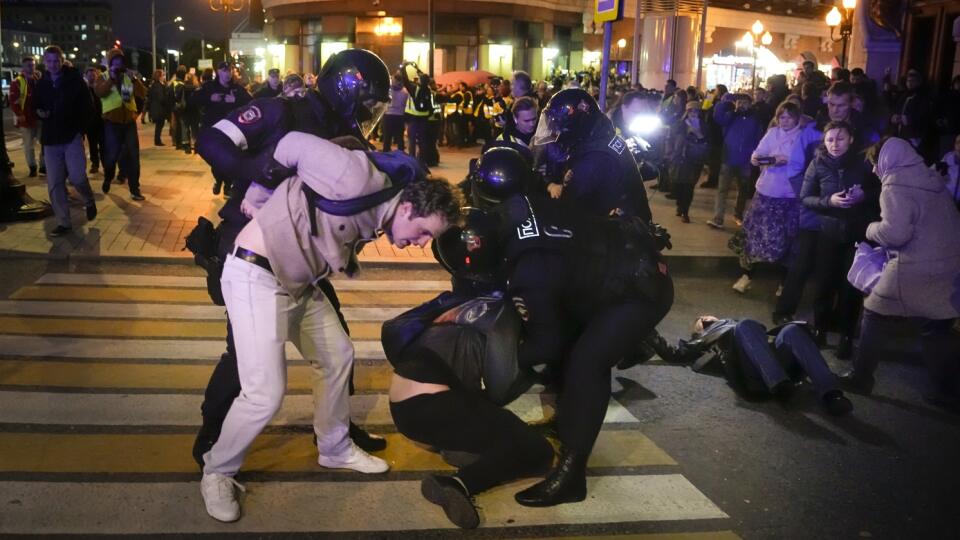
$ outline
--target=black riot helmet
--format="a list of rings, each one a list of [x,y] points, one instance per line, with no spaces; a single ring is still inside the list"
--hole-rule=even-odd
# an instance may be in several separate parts
[[[356,122],[364,135],[368,135],[385,111],[389,98],[390,74],[384,62],[374,53],[361,49],[347,49],[332,55],[325,63],[320,72],[317,85],[319,90],[340,116],[348,118]]]
[[[493,277],[497,272],[501,258],[498,234],[498,220],[496,215],[481,209],[472,207],[461,208],[462,225],[451,227],[433,242],[434,255],[443,267],[452,274]]]
[[[532,171],[532,164],[515,149],[501,146],[491,148],[482,154],[474,173],[471,194],[474,204],[479,207],[484,208],[495,205],[513,194],[526,193],[531,183]]]
[[[551,97],[541,114],[536,131],[532,139],[532,145],[540,145],[556,142],[568,147],[586,137],[602,113],[595,99],[584,90],[577,88],[563,89]]]

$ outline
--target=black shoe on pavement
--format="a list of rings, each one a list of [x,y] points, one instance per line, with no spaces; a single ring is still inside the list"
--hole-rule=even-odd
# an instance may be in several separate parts
[[[215,195],[219,195],[221,191],[222,185],[223,184],[219,181],[215,181],[215,182],[212,189],[212,193]]]
[[[61,225],[58,225],[48,233],[48,236],[53,237],[60,237],[70,233],[73,229],[70,227],[65,227]]]
[[[39,168],[39,174],[45,176],[46,174],[46,168],[42,166],[40,167]]]
[[[385,449],[387,445],[387,441],[381,436],[369,433],[362,428],[351,421],[349,427],[349,436],[358,447],[367,452],[372,452],[381,451]]]
[[[833,416],[843,416],[848,414],[853,410],[853,406],[849,399],[844,396],[842,390],[833,390],[824,395],[821,400],[821,404],[828,413]]]
[[[111,184],[111,180],[105,178],[103,182],[101,187],[102,191],[104,194],[108,194],[110,190]]]
[[[835,354],[836,358],[846,360],[851,358],[853,354],[853,339],[848,336],[841,336]]]
[[[36,166],[32,166],[34,167],[29,167],[29,172],[28,177],[32,178],[37,176],[38,175]]]
[[[90,204],[85,207],[87,221],[91,221],[96,218],[98,212],[95,204]]]
[[[687,223],[687,224],[691,223],[691,221],[689,215],[685,214],[684,213],[681,217],[681,222],[683,223]]]
[[[562,451],[558,464],[544,480],[523,491],[517,493],[514,498],[518,504],[531,507],[547,507],[566,503],[583,501],[586,497],[586,465],[588,456],[573,452]]]
[[[481,455],[463,451],[445,450],[440,450],[439,452],[443,460],[449,465],[458,469],[472,464],[479,460]]]
[[[154,146],[162,147],[163,146],[167,146],[161,141],[155,141]]]
[[[131,193],[131,199],[135,201],[144,201],[145,197],[139,192],[133,192],[135,193]]]
[[[426,500],[443,508],[445,514],[451,522],[461,528],[468,529],[475,529],[479,524],[479,516],[471,498],[461,483],[454,477],[434,475],[430,475],[421,482],[421,493]]]
[[[870,395],[875,385],[875,379],[871,376],[861,377],[852,369],[839,374],[837,378],[844,390],[861,395]]]

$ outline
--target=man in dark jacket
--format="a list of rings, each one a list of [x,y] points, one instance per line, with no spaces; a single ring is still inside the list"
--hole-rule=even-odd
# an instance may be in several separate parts
[[[926,144],[929,138],[929,131],[931,127],[933,114],[933,102],[926,89],[923,78],[919,71],[915,69],[909,69],[906,75],[905,82],[906,90],[897,101],[894,112],[890,120],[895,136],[909,141],[925,159],[929,163],[933,161],[933,155],[929,152]]]
[[[167,118],[170,112],[168,109],[168,101],[166,96],[165,75],[163,70],[158,69],[154,71],[153,80],[149,88],[147,98],[147,106],[151,121],[155,124],[154,141],[154,146],[164,146],[161,139],[161,134]]]
[[[192,102],[202,109],[201,128],[212,127],[227,116],[231,111],[245,105],[251,101],[252,97],[247,90],[236,82],[233,77],[233,67],[228,61],[223,61],[218,65],[215,79],[204,83],[199,90],[192,95]],[[219,194],[224,187],[224,197],[228,196],[232,182],[230,178],[218,174],[218,169],[213,170],[215,178],[213,189],[213,194]]]
[[[714,119],[723,128],[723,161],[718,189],[715,201],[715,216],[706,224],[715,229],[723,229],[727,195],[732,183],[737,182],[738,195],[734,213],[735,219],[742,220],[747,201],[752,191],[750,156],[758,144],[764,132],[764,128],[758,120],[755,111],[751,106],[752,100],[750,96],[745,94],[737,94],[732,101],[725,100],[715,106]]]
[[[44,148],[44,158],[46,163],[48,192],[58,224],[48,235],[58,237],[69,233],[72,229],[65,182],[68,178],[83,199],[88,220],[95,219],[97,212],[94,197],[86,173],[86,162],[82,139],[83,134],[92,113],[92,105],[88,89],[77,69],[63,65],[63,52],[58,46],[49,46],[44,53],[44,63],[47,71],[37,85],[37,91],[33,105],[36,116],[42,120],[41,144]]]
[[[271,68],[268,73],[268,77],[266,82],[261,88],[257,90],[253,96],[255,98],[267,98],[279,96],[282,90],[282,83],[280,79],[280,71],[276,68]]]

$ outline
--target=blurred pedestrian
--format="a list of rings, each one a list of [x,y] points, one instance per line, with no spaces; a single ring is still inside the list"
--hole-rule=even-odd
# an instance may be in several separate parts
[[[186,154],[190,154],[194,151],[196,144],[196,140],[199,128],[200,112],[199,108],[196,103],[192,98],[193,93],[198,90],[197,78],[195,74],[191,73],[187,73],[184,79],[184,83],[182,87],[183,101],[183,108],[180,113],[182,121],[181,143]]]
[[[252,97],[247,90],[236,81],[233,66],[230,62],[224,61],[218,64],[215,78],[203,84],[200,89],[194,92],[191,99],[194,105],[201,110],[201,128],[212,127],[223,119],[229,112],[250,102]],[[212,190],[215,195],[220,194],[222,188],[225,198],[229,193],[232,184],[226,177],[218,176],[218,170],[213,170],[215,180]],[[237,137],[244,137],[239,132]]]
[[[699,179],[709,152],[709,147],[706,136],[706,125],[702,118],[703,114],[700,101],[688,101],[685,106],[685,113],[681,121],[686,129],[679,155],[680,159],[677,163],[673,177],[674,189],[676,196],[677,214],[683,223],[690,223],[689,211],[693,198],[695,186]]]
[[[14,124],[19,130],[22,140],[24,154],[29,171],[29,177],[36,177],[38,173],[38,164],[35,151],[36,144],[40,131],[41,122],[34,113],[34,101],[36,86],[41,77],[35,68],[35,59],[31,57],[23,57],[21,64],[21,71],[13,81],[9,89],[9,99],[10,107],[15,116]],[[39,174],[45,174],[43,147],[41,143],[40,151]]]
[[[146,88],[139,80],[128,72],[123,52],[118,49],[112,49],[107,56],[109,76],[98,81],[95,89],[96,95],[102,99],[104,124],[104,179],[101,191],[108,193],[115,175],[118,161],[122,161],[120,168],[126,174],[131,198],[136,201],[144,200],[140,187],[140,152],[136,121],[138,114],[134,96],[146,97]]]
[[[403,84],[402,78],[398,74],[394,75],[390,89],[390,103],[384,115],[383,120],[382,132],[383,136],[383,151],[387,152],[391,151],[393,142],[396,141],[397,149],[402,152],[405,150],[404,139],[404,113],[409,95]]]
[[[757,119],[753,109],[751,96],[745,94],[737,94],[732,102],[726,101],[716,104],[715,119],[722,128],[724,133],[723,162],[714,209],[714,217],[706,223],[712,228],[723,229],[727,200],[727,195],[732,184],[736,183],[738,192],[734,213],[735,221],[742,222],[747,202],[752,193],[751,170],[750,157],[763,135],[764,128]]]
[[[96,95],[95,88],[96,83],[101,77],[101,71],[96,67],[89,67],[85,72],[85,80],[93,107],[85,133],[89,149],[89,153],[91,165],[90,172],[92,174],[97,173],[102,160],[103,150],[104,125],[102,115],[102,100]]]
[[[273,68],[268,71],[268,77],[266,83],[262,84],[260,88],[253,94],[253,98],[276,97],[282,93],[282,83],[280,79],[280,70],[276,68]]]
[[[164,146],[161,137],[169,113],[166,95],[166,77],[163,70],[158,69],[153,72],[153,79],[149,88],[147,96],[147,107],[151,121],[155,124],[154,134],[154,146]]]

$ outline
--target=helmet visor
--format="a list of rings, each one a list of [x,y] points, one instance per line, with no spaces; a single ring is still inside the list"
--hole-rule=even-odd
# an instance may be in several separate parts
[[[370,99],[364,102],[363,105],[364,112],[358,116],[357,120],[362,134],[366,139],[379,123],[387,108],[388,103]]]
[[[551,118],[548,114],[549,109],[545,109],[541,114],[537,126],[537,128],[531,140],[531,144],[535,146],[543,145],[556,142],[560,135],[560,130],[557,121]]]

